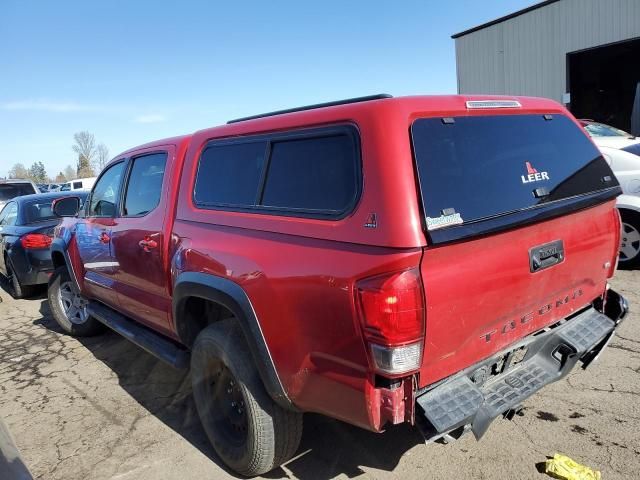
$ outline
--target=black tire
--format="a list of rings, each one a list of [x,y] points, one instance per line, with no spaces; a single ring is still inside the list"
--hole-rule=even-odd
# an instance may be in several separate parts
[[[640,231],[640,213],[627,210],[621,210],[620,212],[622,223],[621,248],[618,266],[622,269],[635,269],[640,268],[640,238],[637,236]],[[635,250],[635,254],[624,255],[622,245],[628,246],[624,251],[628,253]]]
[[[48,297],[50,309],[54,318],[60,327],[68,334],[74,336],[92,336],[101,333],[105,329],[104,325],[94,318],[88,315],[86,311],[86,304],[83,311],[79,305],[87,303],[80,295],[65,266],[57,268],[49,280],[48,291]],[[63,299],[68,293],[70,289],[73,298],[73,302],[78,302],[78,307],[74,305],[75,309],[65,307],[65,302]]]
[[[12,297],[16,299],[21,299],[33,295],[33,286],[22,286],[10,260],[7,256],[5,259],[5,266],[8,274],[7,279]]]
[[[196,339],[191,355],[191,372],[193,389],[196,406],[205,431],[219,457],[231,469],[244,476],[254,476],[266,473],[290,459],[298,448],[302,432],[302,414],[284,409],[274,402],[265,389],[241,331],[231,318],[211,325],[203,330]]]

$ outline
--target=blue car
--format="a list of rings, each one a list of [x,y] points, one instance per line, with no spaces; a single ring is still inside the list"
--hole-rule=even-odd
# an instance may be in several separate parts
[[[61,219],[55,216],[52,210],[52,201],[70,195],[60,192],[33,194],[16,197],[7,202],[0,212],[0,272],[6,277],[10,292],[15,298],[21,298],[30,295],[36,285],[46,284],[53,269],[51,260],[50,247],[55,226],[59,224]],[[74,196],[80,197],[83,203],[89,192],[73,192]]]

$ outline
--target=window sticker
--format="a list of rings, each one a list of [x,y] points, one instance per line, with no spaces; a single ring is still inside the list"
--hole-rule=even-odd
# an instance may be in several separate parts
[[[426,218],[427,222],[427,228],[429,231],[454,225],[458,225],[463,223],[463,220],[459,212],[446,215],[442,215],[439,217],[434,218],[428,217]]]
[[[547,171],[540,172],[535,168],[531,164],[529,161],[525,161],[525,165],[527,172],[527,176],[521,175],[521,180],[523,184],[545,180],[551,180]]]

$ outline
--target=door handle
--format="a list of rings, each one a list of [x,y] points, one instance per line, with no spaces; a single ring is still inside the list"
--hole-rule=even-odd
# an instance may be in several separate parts
[[[531,273],[538,271],[563,262],[565,255],[563,242],[561,239],[556,241],[534,247],[529,250],[530,270]]]
[[[100,242],[105,243],[109,243],[111,238],[110,237],[107,233],[103,231],[103,232],[100,233],[99,238]]]
[[[145,236],[143,240],[139,241],[139,245],[145,252],[149,252],[151,249],[155,249],[158,245],[157,242],[147,235],[148,236]]]

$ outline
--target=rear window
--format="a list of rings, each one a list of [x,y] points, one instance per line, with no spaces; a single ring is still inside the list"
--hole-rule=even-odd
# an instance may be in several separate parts
[[[4,202],[19,196],[33,194],[37,193],[34,188],[32,184],[28,183],[6,183],[4,184],[0,184],[0,201]]]
[[[427,228],[431,230],[477,222],[605,189],[615,188],[618,184],[611,170],[597,149],[579,128],[567,117],[560,115],[503,115],[497,116],[458,117],[451,119],[432,118],[415,120],[411,131]]]
[[[34,223],[42,221],[51,220],[56,218],[52,210],[52,199],[50,200],[40,200],[24,203],[22,206],[25,224]]]
[[[353,207],[359,193],[360,175],[359,151],[355,129],[346,126],[308,131],[263,135],[228,141],[212,142],[202,153],[199,164],[194,193],[194,201],[199,207],[247,210],[286,215],[336,218],[344,214]]]

